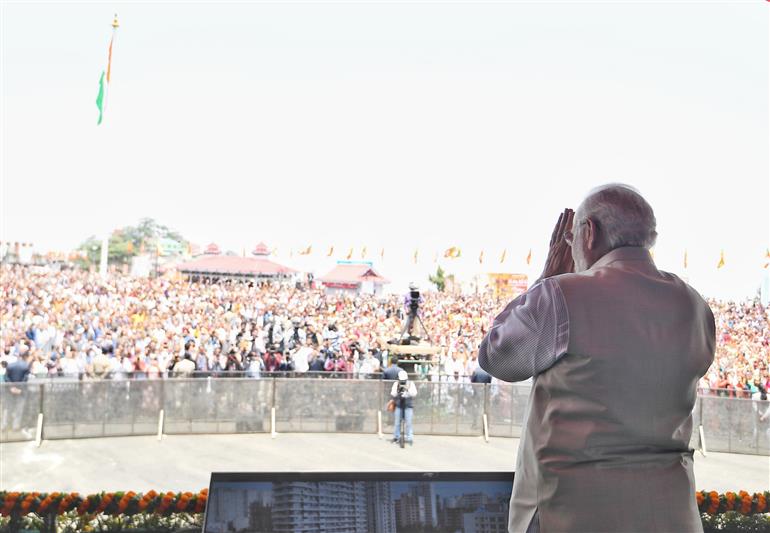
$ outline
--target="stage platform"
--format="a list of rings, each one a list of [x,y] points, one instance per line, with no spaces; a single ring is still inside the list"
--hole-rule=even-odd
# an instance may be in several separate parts
[[[160,443],[155,437],[123,437],[44,441],[40,449],[32,442],[0,444],[0,490],[75,491],[82,493],[119,490],[146,491],[150,489],[195,491],[207,486],[211,471],[508,471],[514,469],[518,439],[492,438],[488,444],[480,437],[416,436],[415,446],[402,449],[375,435],[363,434],[299,434],[285,433],[273,438],[268,434],[164,436]],[[760,491],[770,488],[770,457],[710,452],[706,458],[695,451],[695,470],[698,489],[723,491],[728,490]]]

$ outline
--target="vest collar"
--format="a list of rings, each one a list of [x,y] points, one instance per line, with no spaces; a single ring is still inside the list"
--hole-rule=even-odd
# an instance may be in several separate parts
[[[594,270],[608,265],[615,262],[642,261],[650,264],[654,264],[650,252],[646,248],[629,246],[627,247],[620,247],[612,250],[600,258],[591,266],[589,270]]]

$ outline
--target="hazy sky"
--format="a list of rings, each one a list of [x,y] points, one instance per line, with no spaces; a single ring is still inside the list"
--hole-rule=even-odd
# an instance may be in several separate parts
[[[38,250],[68,250],[89,236],[151,216],[202,246],[211,241],[239,253],[262,240],[278,248],[278,261],[323,272],[354,247],[358,259],[365,244],[377,268],[400,285],[435,271],[434,254],[454,245],[463,248],[463,258],[441,264],[462,276],[492,271],[540,273],[553,224],[563,207],[575,207],[590,187],[617,180],[637,186],[656,210],[659,238],[655,253],[659,267],[682,274],[683,251],[688,248],[690,283],[709,296],[752,296],[763,277],[762,260],[770,239],[769,3],[758,1],[741,3],[288,3],[2,3],[2,240],[33,241]],[[113,12],[120,16],[105,123],[97,127],[96,94],[107,54]],[[295,251],[312,243],[314,255],[299,261]],[[725,251],[726,268],[716,271],[721,248]],[[335,246],[335,258],[325,258],[330,244]],[[532,247],[533,266],[523,262]],[[508,261],[498,264],[505,247]]]

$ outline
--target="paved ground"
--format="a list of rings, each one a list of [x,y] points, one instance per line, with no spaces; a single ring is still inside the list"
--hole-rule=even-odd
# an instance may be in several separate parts
[[[280,434],[273,440],[268,433],[247,435],[227,435],[165,436],[161,443],[153,437],[134,437],[45,441],[39,449],[32,443],[0,444],[0,490],[74,491],[90,493],[106,490],[197,490],[208,485],[209,473],[214,471],[513,471],[519,439],[493,438],[488,444],[480,437],[420,436],[414,447],[402,449],[372,435],[342,434]],[[706,458],[696,451],[695,471],[698,488],[710,490],[770,490],[770,457],[711,453]]]

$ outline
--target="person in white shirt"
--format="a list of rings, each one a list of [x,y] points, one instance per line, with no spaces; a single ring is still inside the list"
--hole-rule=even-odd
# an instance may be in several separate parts
[[[308,371],[309,367],[309,358],[313,351],[310,347],[306,346],[304,340],[297,341],[297,347],[292,356],[292,360],[294,364],[294,371],[300,373],[304,373]]]
[[[391,390],[391,398],[396,401],[394,435],[392,441],[395,443],[399,441],[401,436],[400,429],[401,418],[404,417],[406,426],[405,429],[406,432],[405,439],[411,446],[413,443],[413,429],[412,425],[413,415],[413,399],[417,394],[416,386],[413,381],[408,380],[408,375],[406,371],[402,370],[398,372],[398,380],[393,383]]]

